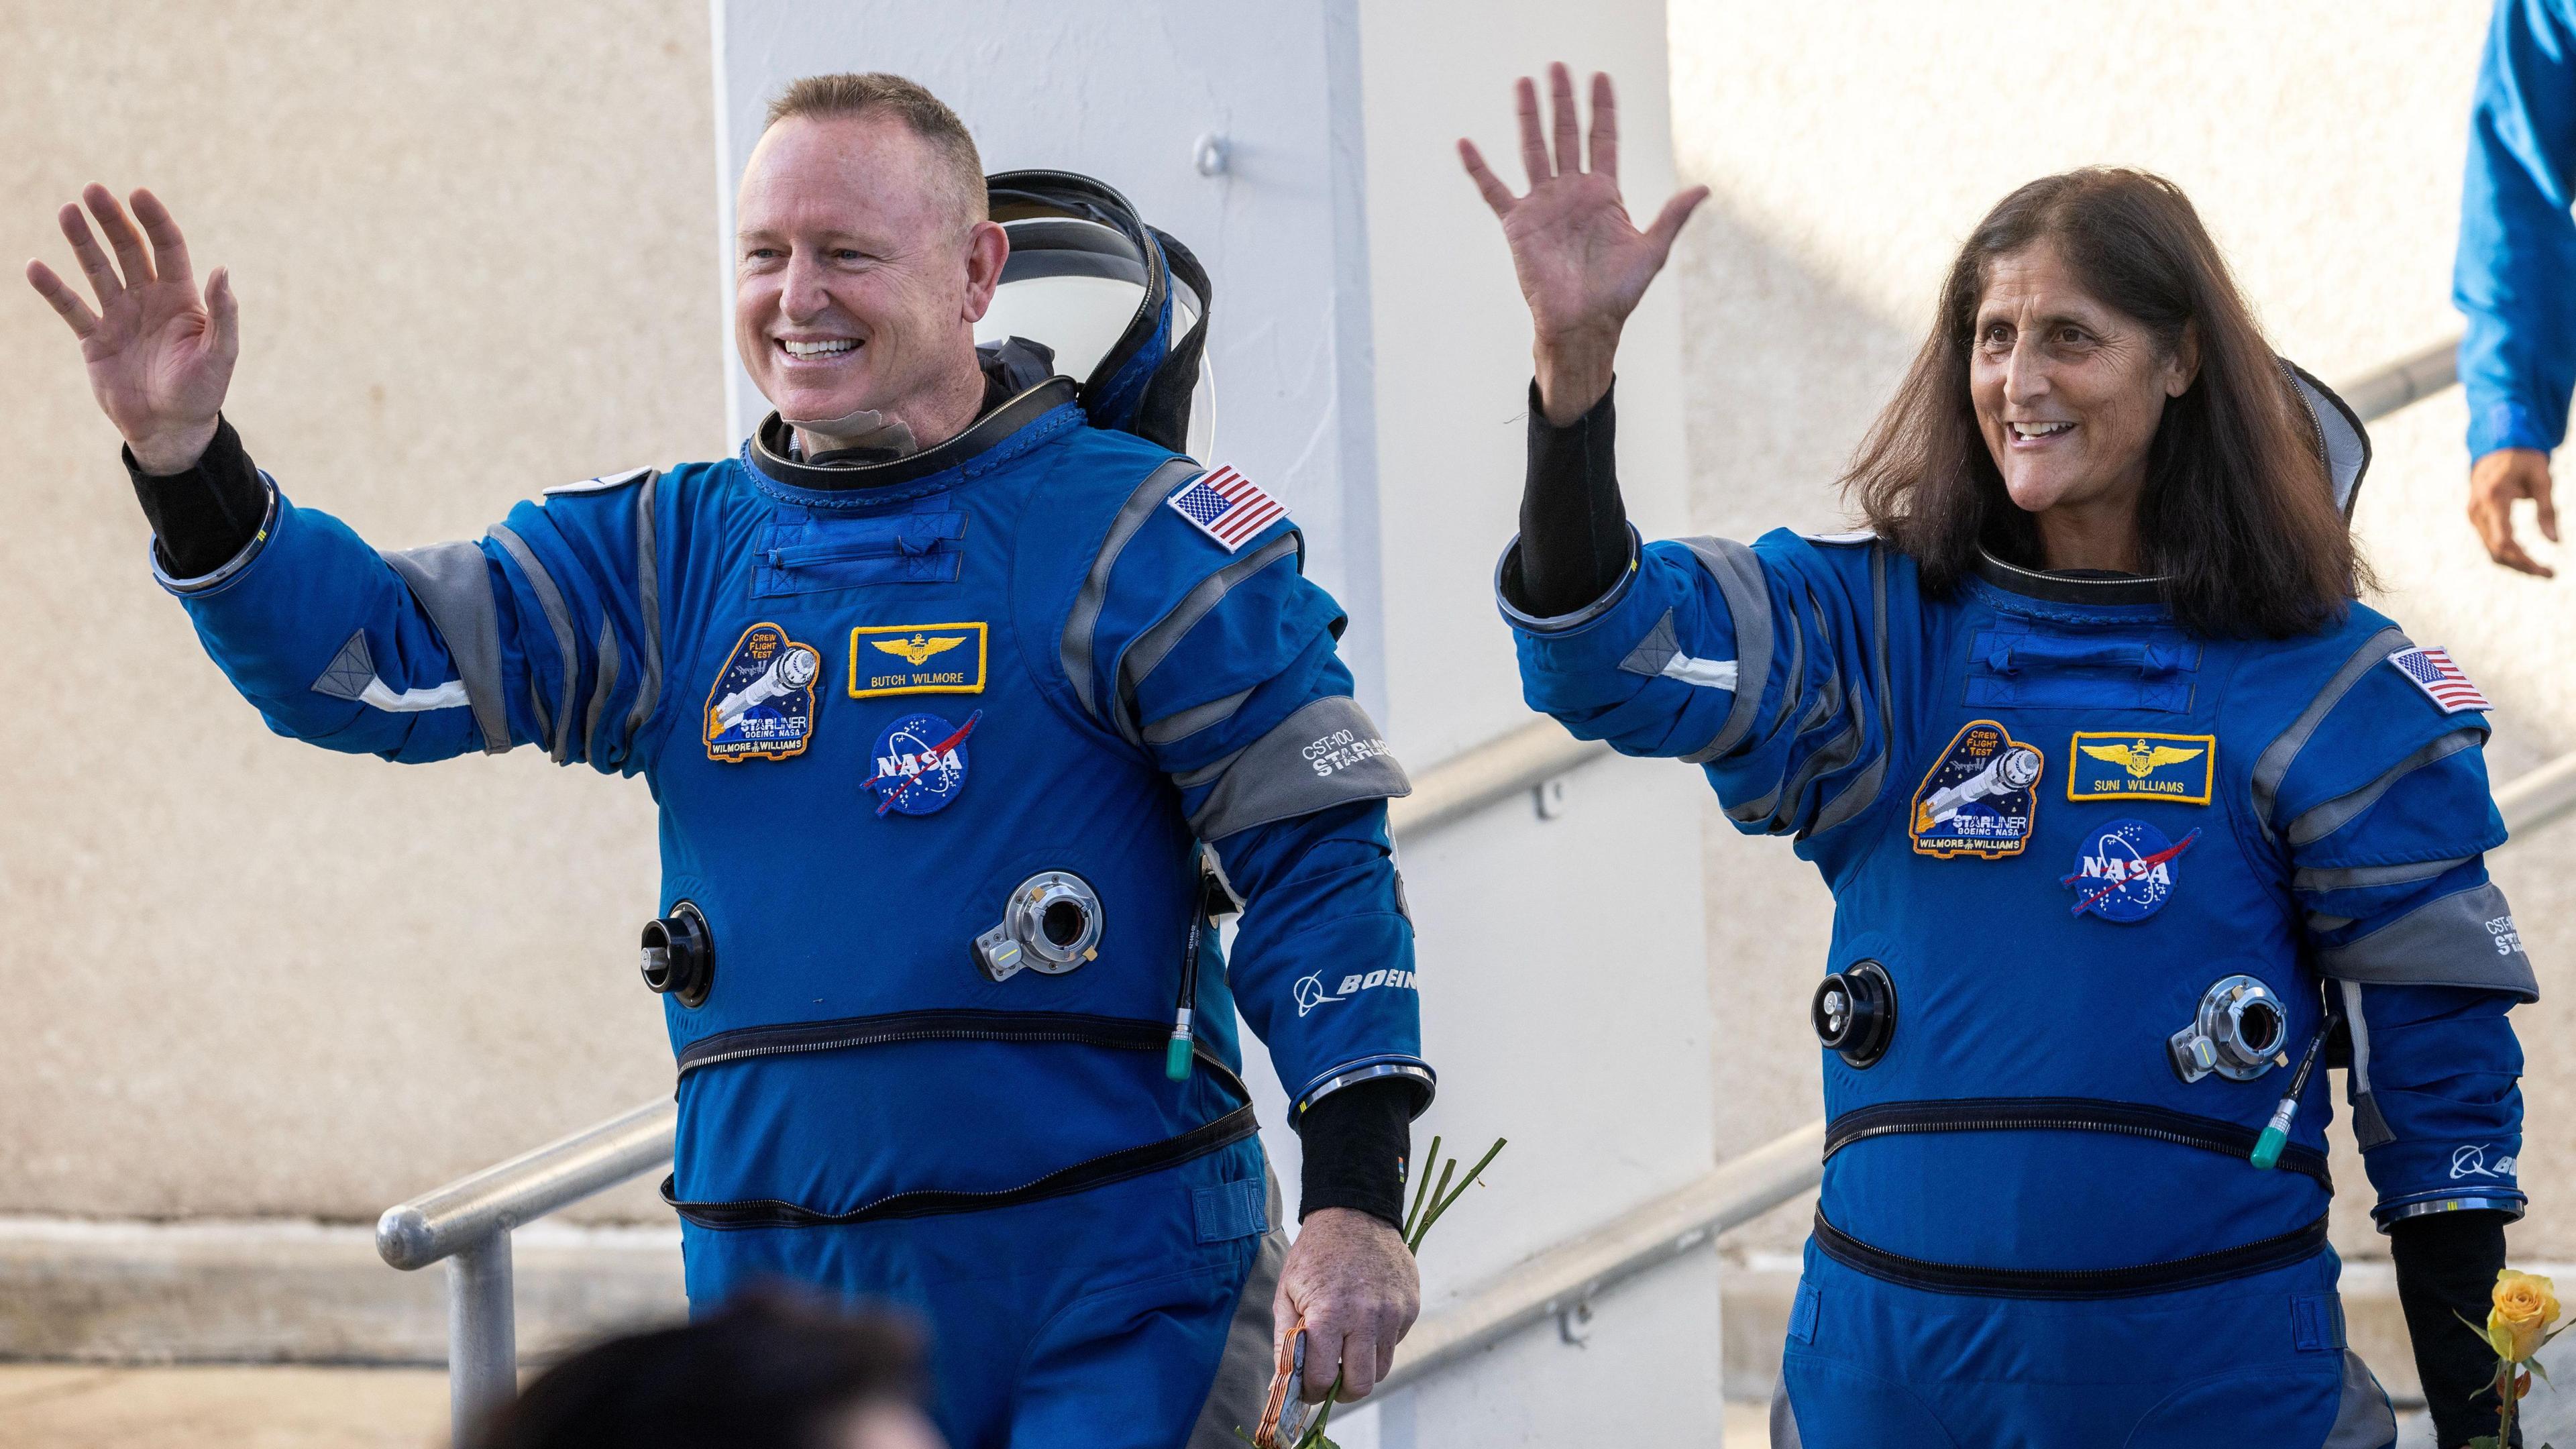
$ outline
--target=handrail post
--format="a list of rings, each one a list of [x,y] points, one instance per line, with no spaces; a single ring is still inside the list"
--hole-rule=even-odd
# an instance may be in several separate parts
[[[517,1390],[511,1232],[501,1227],[456,1252],[448,1260],[449,1338],[452,1438],[456,1449],[467,1449],[492,1414],[511,1401]]]

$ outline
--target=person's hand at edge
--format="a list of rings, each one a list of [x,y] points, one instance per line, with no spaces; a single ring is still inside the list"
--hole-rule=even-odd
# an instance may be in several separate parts
[[[105,187],[92,182],[82,196],[114,256],[112,262],[79,205],[65,204],[57,219],[97,302],[95,310],[43,261],[29,260],[26,280],[63,319],[79,342],[95,398],[146,474],[179,474],[194,465],[212,439],[239,349],[237,304],[224,269],[214,270],[201,297],[194,280],[183,235],[165,206],[147,189],[132,193],[133,218]]]
[[[2542,578],[2554,577],[2554,570],[2532,558],[2514,535],[2512,516],[2515,501],[2527,498],[2536,503],[2536,522],[2542,536],[2554,544],[2558,538],[2548,454],[2531,448],[2502,448],[2477,458],[2472,467],[2467,511],[2481,541],[2497,565]]]

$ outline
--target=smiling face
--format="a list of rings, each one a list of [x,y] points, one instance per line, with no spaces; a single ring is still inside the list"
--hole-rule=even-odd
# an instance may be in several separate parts
[[[2043,240],[1991,261],[1973,324],[1969,380],[1977,423],[2014,505],[2036,516],[2051,555],[2074,522],[2092,535],[2124,531],[2133,544],[2135,505],[2144,486],[2148,453],[2168,400],[2188,390],[2195,371],[2188,331],[2180,347],[2169,351],[2144,324],[2098,300],[2081,287],[2053,244]],[[2125,565],[2051,558],[2048,567]]]
[[[745,367],[765,397],[790,421],[831,421],[865,409],[903,419],[927,446],[964,426],[981,391],[971,329],[989,305],[1007,245],[998,226],[974,218],[957,196],[932,147],[893,114],[783,119],[762,137],[747,167],[737,204],[736,339]],[[953,423],[944,415],[962,405],[969,411]]]

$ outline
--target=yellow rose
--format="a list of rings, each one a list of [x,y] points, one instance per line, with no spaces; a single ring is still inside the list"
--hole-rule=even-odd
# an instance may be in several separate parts
[[[2500,1358],[2516,1362],[2526,1360],[2537,1350],[2544,1336],[2562,1314],[2550,1278],[2507,1269],[2500,1271],[2492,1295],[2492,1307],[2487,1324],[2487,1339]]]

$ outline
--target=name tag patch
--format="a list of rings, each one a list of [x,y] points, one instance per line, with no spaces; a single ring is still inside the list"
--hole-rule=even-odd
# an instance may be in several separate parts
[[[981,693],[985,689],[989,630],[985,622],[959,622],[935,624],[855,626],[851,633],[848,695],[853,698],[912,694]]]
[[[2068,771],[2068,800],[2157,800],[2180,804],[2207,805],[2212,800],[2216,743],[2215,736],[2154,733],[2076,732],[2071,736]]]
[[[709,758],[723,763],[756,759],[784,760],[805,751],[815,729],[816,685],[822,667],[818,649],[789,638],[781,626],[763,621],[746,629],[721,669],[708,698],[701,731]]]
[[[1945,859],[1965,854],[1993,860],[2017,854],[2025,848],[2035,828],[2037,786],[2045,764],[2039,749],[2012,739],[2001,722],[1977,719],[1963,727],[1924,779],[1914,797],[1908,828],[1915,852]]]

